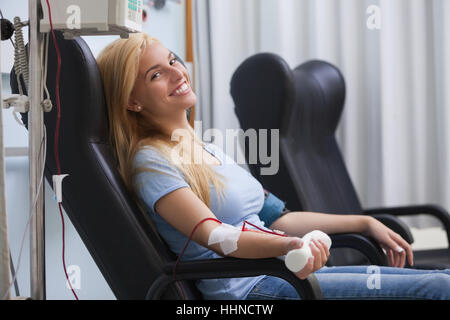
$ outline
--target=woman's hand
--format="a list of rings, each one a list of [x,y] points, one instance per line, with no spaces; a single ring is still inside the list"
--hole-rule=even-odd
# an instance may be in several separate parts
[[[382,223],[374,218],[368,217],[367,229],[364,234],[371,237],[375,239],[386,252],[390,266],[403,268],[405,265],[406,258],[408,258],[408,261],[411,266],[413,265],[413,254],[411,246],[398,234],[393,231],[387,227]]]
[[[327,245],[321,241],[312,240],[309,244],[313,256],[309,259],[305,267],[300,271],[295,273],[297,277],[303,280],[307,278],[309,274],[310,274],[322,268],[326,263],[330,254]],[[292,250],[296,249],[300,249],[304,244],[301,238],[293,237],[288,243],[287,249],[286,253]]]

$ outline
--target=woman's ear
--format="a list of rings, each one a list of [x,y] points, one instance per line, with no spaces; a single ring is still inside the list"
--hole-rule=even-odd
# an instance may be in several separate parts
[[[131,97],[130,97],[128,102],[127,109],[128,110],[134,112],[141,112],[142,110],[143,109],[141,104],[137,101]]]

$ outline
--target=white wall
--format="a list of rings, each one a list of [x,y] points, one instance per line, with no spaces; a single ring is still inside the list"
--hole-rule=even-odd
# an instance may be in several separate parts
[[[9,240],[14,263],[16,269],[21,241],[25,230],[29,213],[29,165],[27,157],[11,157],[6,159],[6,188]],[[46,182],[45,189],[45,200],[46,264],[46,287],[47,299],[75,299],[67,287],[62,264],[62,228],[60,215],[50,185]],[[81,300],[92,299],[116,299],[67,216],[65,216],[66,266],[78,266],[80,271],[80,281],[81,289],[76,291],[78,296]],[[157,11],[150,9],[148,21],[144,26],[144,31],[158,38],[170,49],[184,59],[186,54],[185,43],[185,6],[169,2],[164,9]],[[28,135],[26,130],[18,125],[14,119],[10,110],[3,110],[5,147],[28,147]],[[30,296],[29,239],[28,233],[25,239],[18,276],[18,282],[21,296]],[[13,65],[13,48],[11,42],[4,40],[1,44],[1,67],[3,83],[3,99],[10,94],[8,75]],[[3,13],[4,17],[12,21],[15,16],[20,16],[22,20],[28,20],[28,0],[0,0],[0,8]],[[103,36],[99,37],[84,37],[95,57],[110,42],[118,37],[112,36]],[[24,28],[25,44],[28,40],[28,28]],[[13,289],[12,296],[16,295]]]

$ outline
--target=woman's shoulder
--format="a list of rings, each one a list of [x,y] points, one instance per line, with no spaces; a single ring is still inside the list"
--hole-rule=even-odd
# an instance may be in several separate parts
[[[205,148],[209,149],[207,150],[213,151],[211,152],[223,162],[221,163],[231,164],[235,164],[235,162],[233,158],[228,155],[227,154],[224,150],[223,146],[217,144],[211,143],[205,143]]]
[[[154,146],[149,145],[145,145],[138,148],[136,152],[136,155],[140,155],[151,154],[160,155],[161,153],[161,151],[157,148]]]
[[[213,143],[209,142],[203,142],[203,144],[205,147],[207,149],[216,153],[223,154],[223,149],[219,146]]]
[[[146,146],[142,146],[137,149],[135,155],[135,159],[138,158],[138,159],[144,157],[153,156],[157,157],[162,156],[162,153],[156,147],[147,145]]]
[[[133,162],[134,166],[137,166],[150,163],[152,162],[157,163],[163,163],[167,164],[169,163],[167,159],[164,155],[163,152],[154,146],[147,145],[145,146],[139,147],[135,154]]]
[[[135,173],[135,177],[139,176],[141,173],[145,173],[148,176],[151,172],[153,175],[157,174],[161,179],[160,173],[165,174],[165,176],[171,176],[172,178],[176,177],[177,181],[181,179],[185,180],[183,172],[165,156],[163,152],[157,148],[153,146],[147,146],[139,148],[136,154],[133,163],[133,169]]]

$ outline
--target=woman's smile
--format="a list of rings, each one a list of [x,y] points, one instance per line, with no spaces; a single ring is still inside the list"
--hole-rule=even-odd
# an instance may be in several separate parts
[[[177,87],[170,95],[171,96],[182,96],[186,95],[191,92],[191,88],[190,87],[185,80],[182,84]]]

